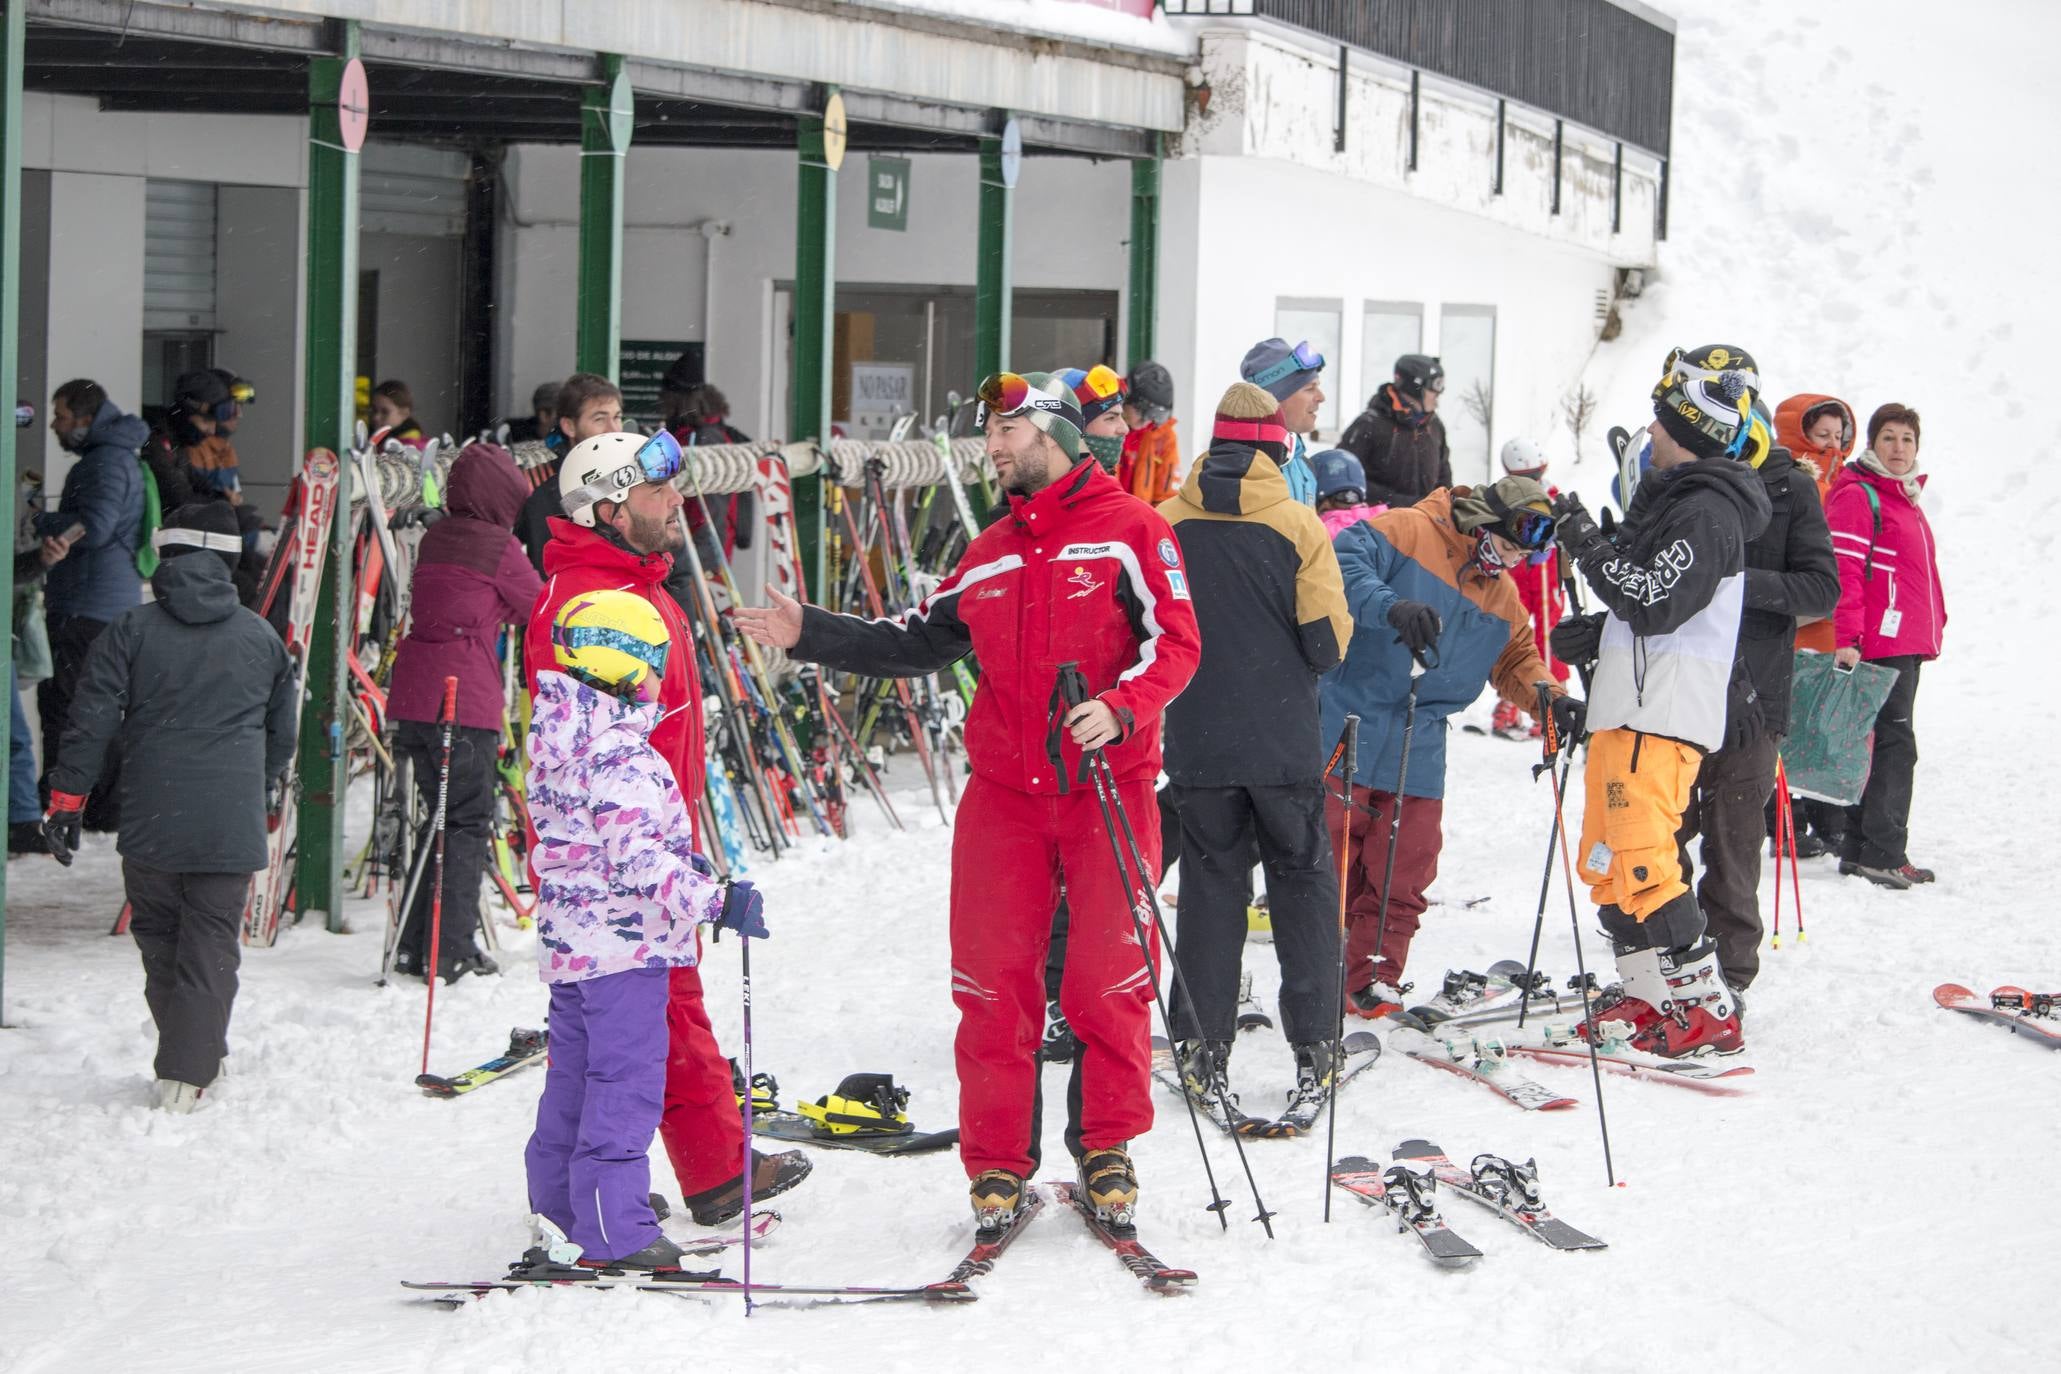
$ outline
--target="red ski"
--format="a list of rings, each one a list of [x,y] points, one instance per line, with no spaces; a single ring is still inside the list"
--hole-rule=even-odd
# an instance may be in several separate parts
[[[1986,998],[1961,985],[1948,983],[1936,987],[1932,996],[1940,1007],[2006,1026],[2012,1030],[2050,1048],[2061,1049],[2061,1012],[2061,999],[2053,995],[2033,994],[2011,986],[1998,988]]]

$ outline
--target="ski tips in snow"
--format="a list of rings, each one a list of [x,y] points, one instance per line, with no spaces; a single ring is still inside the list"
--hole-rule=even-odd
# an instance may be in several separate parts
[[[1934,989],[1933,997],[1939,1007],[2005,1026],[2014,1032],[2050,1049],[2061,1049],[2061,994],[2037,994],[2012,986],[1999,987],[1985,997],[1962,985],[1947,982]]]

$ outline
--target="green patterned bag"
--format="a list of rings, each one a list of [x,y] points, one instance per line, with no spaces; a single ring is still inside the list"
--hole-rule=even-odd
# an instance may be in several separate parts
[[[1838,668],[1832,654],[1800,651],[1795,654],[1790,733],[1781,750],[1791,792],[1840,805],[1853,805],[1859,802],[1870,771],[1875,719],[1898,678],[1895,670],[1864,662],[1847,671]]]

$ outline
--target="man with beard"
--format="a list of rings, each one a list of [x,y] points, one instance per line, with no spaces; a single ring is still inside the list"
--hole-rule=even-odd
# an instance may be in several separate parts
[[[680,491],[672,483],[682,464],[682,450],[672,436],[615,432],[586,439],[573,447],[559,469],[558,488],[565,515],[550,517],[551,538],[543,552],[544,589],[531,615],[524,646],[527,686],[534,698],[539,668],[558,662],[552,627],[568,600],[600,590],[627,590],[647,599],[665,622],[672,643],[685,647],[694,641],[685,615],[664,587],[686,538]],[[730,1073],[704,1006],[699,967],[688,965],[671,968],[668,1013],[670,1046],[660,1135],[695,1222],[716,1225],[742,1212],[744,1140]],[[660,717],[650,744],[671,768],[690,816],[706,774],[701,692],[691,651],[669,654],[659,688]],[[808,1175],[811,1165],[799,1150],[764,1156],[753,1150],[752,1197],[761,1200],[793,1188]]]
[[[1124,492],[1083,448],[1081,409],[1071,388],[1047,373],[999,373],[980,384],[981,424],[1009,509],[974,540],[954,572],[899,620],[869,620],[804,606],[771,589],[772,607],[739,609],[738,625],[755,639],[840,670],[883,676],[921,676],[974,652],[983,669],[965,728],[972,773],[953,830],[951,940],[962,1158],[978,1230],[992,1237],[1014,1223],[1039,1160],[1038,1049],[1045,1010],[1041,973],[1062,871],[1072,922],[1060,1004],[1081,1045],[1070,1080],[1068,1145],[1076,1160],[1083,1197],[1109,1225],[1130,1225],[1139,1189],[1127,1146],[1152,1124],[1149,1030],[1155,952],[1141,949],[1132,911],[1147,895],[1126,889],[1082,754],[1101,749],[1147,868],[1141,881],[1157,882],[1161,712],[1194,673],[1201,647],[1182,558],[1165,519]],[[1078,667],[1091,695],[1068,709],[1058,691],[1061,667]]]

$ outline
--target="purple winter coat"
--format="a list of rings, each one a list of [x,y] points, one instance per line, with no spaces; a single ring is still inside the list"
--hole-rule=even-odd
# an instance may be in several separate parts
[[[395,720],[437,721],[446,676],[459,678],[457,722],[462,726],[499,731],[504,715],[503,681],[495,642],[504,624],[524,625],[543,585],[511,529],[531,488],[505,449],[488,443],[469,444],[453,464],[447,486],[446,515],[423,535],[412,583],[409,632],[398,645],[389,692],[388,715]]]
[[[692,847],[688,812],[673,773],[648,738],[661,710],[657,702],[626,703],[553,670],[538,673],[528,745],[527,797],[536,839],[530,858],[537,882],[540,977],[549,983],[578,981],[641,968],[694,965],[699,959],[699,925],[721,915],[724,889]]]

